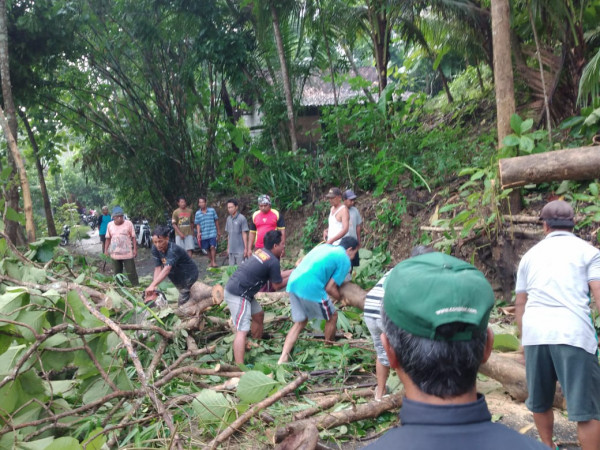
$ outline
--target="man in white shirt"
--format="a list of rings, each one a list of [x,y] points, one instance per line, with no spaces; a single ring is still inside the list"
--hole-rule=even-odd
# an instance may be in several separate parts
[[[529,396],[525,404],[533,413],[536,426],[543,443],[554,448],[552,439],[554,419],[552,405],[557,379],[566,397],[569,420],[576,422],[581,449],[600,449],[600,369],[597,356],[598,342],[591,318],[589,293],[593,293],[596,304],[600,306],[600,251],[572,233],[575,224],[573,209],[566,201],[557,200],[549,203],[543,208],[540,215],[546,237],[526,253],[519,264],[516,287],[516,317],[525,353],[527,381]]]

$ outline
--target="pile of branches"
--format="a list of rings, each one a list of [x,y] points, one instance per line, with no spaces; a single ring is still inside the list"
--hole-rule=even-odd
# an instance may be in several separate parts
[[[223,362],[231,360],[231,333],[221,301],[223,295],[215,295],[215,287],[200,284],[199,293],[184,309],[168,308],[158,311],[137,300],[139,293],[104,280],[89,266],[78,267],[70,255],[52,244],[52,256],[40,262],[52,237],[24,255],[0,237],[0,283],[0,448],[10,448],[24,441],[35,447],[85,448],[120,447],[139,445],[174,448],[205,447],[214,448],[233,439],[246,439],[252,427],[248,422],[259,421],[261,431],[259,439],[293,449],[298,442],[318,444],[319,431],[374,417],[400,406],[401,394],[397,393],[380,402],[371,402],[373,378],[359,363],[332,370],[295,370],[290,366],[237,367]],[[365,339],[340,344],[340,352],[351,358],[351,350],[363,352],[356,358],[373,360],[373,353]],[[276,315],[267,321],[267,332],[289,325],[286,317]],[[348,379],[358,372],[369,378],[369,382],[348,384]],[[318,388],[324,376],[327,380],[328,388]],[[336,412],[314,416],[335,407]],[[269,425],[270,432],[264,433],[265,423]],[[275,303],[281,300],[275,295],[271,301]],[[277,407],[282,401],[287,407]]]

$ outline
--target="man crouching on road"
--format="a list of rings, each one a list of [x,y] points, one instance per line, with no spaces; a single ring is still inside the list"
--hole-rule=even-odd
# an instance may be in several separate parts
[[[358,240],[352,237],[344,237],[337,246],[329,244],[323,244],[316,247],[305,256],[290,277],[287,288],[290,297],[292,320],[294,324],[288,333],[285,340],[282,353],[277,364],[286,363],[300,333],[305,327],[310,319],[317,318],[326,320],[324,333],[326,341],[333,341],[336,332],[337,318],[337,313],[331,299],[341,300],[341,295],[338,288],[343,282],[351,267],[351,261],[358,250]]]
[[[385,291],[382,312],[383,329],[382,342],[391,366],[395,369],[405,388],[405,398],[400,412],[401,426],[391,430],[368,448],[375,449],[434,449],[455,450],[548,449],[544,445],[501,424],[493,423],[484,396],[476,392],[476,379],[479,366],[489,358],[493,347],[493,333],[488,327],[489,314],[494,302],[494,294],[484,275],[473,266],[451,256],[440,253],[429,253],[408,259],[400,263],[392,270],[384,284]]]
[[[257,249],[248,260],[241,264],[228,281],[225,288],[224,298],[230,310],[233,323],[236,329],[236,333],[233,343],[233,351],[236,364],[243,364],[246,345],[246,338],[249,331],[254,339],[262,338],[263,328],[264,312],[254,296],[266,282],[270,281],[273,288],[277,290],[286,286],[291,270],[281,272],[279,259],[284,251],[285,245],[282,241],[282,232],[278,230],[273,230],[266,233],[264,237],[264,248]]]
[[[185,249],[169,241],[169,229],[164,226],[158,226],[153,230],[152,239],[153,245],[152,250],[152,254],[155,264],[155,268],[152,282],[145,291],[146,296],[146,300],[154,298],[156,289],[160,283],[168,277],[178,290],[179,294],[178,305],[180,306],[184,304],[189,300],[191,286],[197,281],[199,273],[197,265],[188,254]]]

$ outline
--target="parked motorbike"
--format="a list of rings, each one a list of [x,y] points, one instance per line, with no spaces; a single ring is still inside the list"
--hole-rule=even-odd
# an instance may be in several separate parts
[[[96,228],[97,224],[97,219],[96,215],[89,214],[91,215],[82,214],[81,217],[83,224],[88,225],[93,230]]]
[[[65,246],[69,244],[70,230],[70,226],[65,224],[63,227],[61,235],[60,234],[61,239],[60,246]]]
[[[144,219],[145,220],[138,221],[134,224],[136,239],[138,246],[143,246],[151,249],[152,244],[150,227],[148,221]]]

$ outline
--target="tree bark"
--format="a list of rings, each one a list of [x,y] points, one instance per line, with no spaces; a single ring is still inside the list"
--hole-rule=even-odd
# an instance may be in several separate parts
[[[23,199],[26,222],[26,226],[27,238],[29,242],[35,241],[35,230],[33,216],[33,212],[30,188],[24,164],[17,146],[15,138],[10,129],[2,108],[0,108],[0,123],[4,131],[6,139],[7,139],[9,148],[18,170],[19,178],[23,195]]]
[[[502,148],[504,138],[511,133],[510,118],[515,112],[514,84],[511,51],[510,10],[509,0],[492,0],[491,4],[492,20],[492,29],[494,72],[495,91],[497,114],[498,148]],[[519,192],[515,191],[510,194],[506,203],[501,208],[513,214],[519,212],[522,208]]]
[[[568,149],[504,159],[499,160],[499,168],[500,180],[502,188],[518,187],[531,183],[537,183],[549,181],[576,180],[592,180],[599,177],[600,169],[600,147],[593,146]]]
[[[298,148],[295,125],[292,93],[290,79],[287,66],[281,33],[278,14],[276,9],[272,1],[270,1],[270,7],[273,23],[275,37],[281,69],[283,81],[283,87],[286,101],[286,105],[289,124],[289,128],[292,150],[293,154],[297,152]]]
[[[48,236],[57,236],[57,233],[53,217],[51,205],[45,181],[44,173],[39,154],[39,149],[37,142],[25,113],[19,110],[18,113],[22,120],[28,135],[32,148],[35,159],[36,166],[44,207],[48,232]]]
[[[497,126],[499,147],[502,147],[502,142],[506,136],[511,133],[510,120],[511,116],[515,111],[514,87],[510,41],[510,9],[508,0],[492,0],[491,4],[492,20],[492,24],[494,76],[497,112]]]
[[[346,282],[339,288],[342,297],[341,301],[343,306],[354,306],[364,311],[364,303],[367,292],[354,283]],[[257,293],[255,297],[260,301],[262,299],[288,301],[290,295],[286,292],[272,292],[274,293],[260,292],[262,293]]]
[[[0,0],[0,75],[4,106],[9,129],[16,142],[17,136],[17,122],[11,88],[9,65],[7,20],[6,0]],[[18,173],[18,168],[12,150],[9,145],[9,150],[7,154],[8,163],[11,168],[10,181],[6,189],[6,197],[7,205],[15,211],[19,211],[19,196],[18,185],[12,182],[13,177]],[[26,241],[19,223],[5,218],[6,233],[10,240],[16,245],[24,245]]]
[[[523,402],[528,396],[526,381],[525,366],[511,356],[497,353],[492,353],[488,361],[480,366],[479,372],[501,383],[506,390],[515,400]],[[561,391],[557,388],[554,398],[554,407],[565,409],[566,405],[564,397]]]

